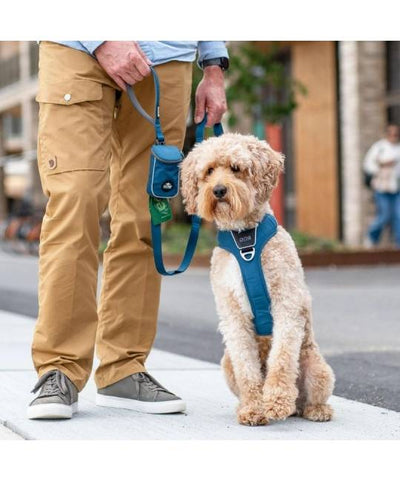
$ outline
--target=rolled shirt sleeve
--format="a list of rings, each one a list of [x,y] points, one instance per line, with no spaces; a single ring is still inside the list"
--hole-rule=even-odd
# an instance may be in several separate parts
[[[198,41],[198,57],[197,61],[199,65],[203,60],[217,58],[221,57],[225,57],[229,58],[229,54],[224,41]]]
[[[94,55],[94,50],[106,41],[80,41],[80,42],[88,51],[91,55]]]

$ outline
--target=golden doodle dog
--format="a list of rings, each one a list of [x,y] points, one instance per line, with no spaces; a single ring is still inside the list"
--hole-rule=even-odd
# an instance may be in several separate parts
[[[271,420],[282,420],[294,414],[313,421],[329,421],[334,413],[327,401],[333,391],[334,381],[333,371],[323,358],[314,337],[312,324],[311,298],[305,282],[303,269],[293,241],[289,234],[283,227],[279,226],[276,234],[267,243],[261,253],[262,270],[268,287],[273,325],[273,336],[258,336],[255,331],[252,311],[246,292],[238,262],[231,253],[218,247],[214,249],[211,261],[211,282],[220,321],[219,328],[223,336],[225,351],[221,362],[229,388],[239,399],[237,414],[239,423],[247,425],[265,425]],[[279,174],[283,169],[284,157],[270,148],[269,144],[250,135],[228,133],[218,137],[214,137],[196,145],[182,164],[182,192],[187,212],[198,215],[208,221],[214,221],[220,231],[241,231],[255,227],[267,213],[273,214],[268,201],[278,181]]]

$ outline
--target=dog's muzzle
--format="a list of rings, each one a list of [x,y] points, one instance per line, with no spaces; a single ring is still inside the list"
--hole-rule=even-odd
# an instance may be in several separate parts
[[[225,196],[227,192],[227,188],[223,185],[217,185],[213,188],[213,192],[214,196],[218,199],[222,199]]]

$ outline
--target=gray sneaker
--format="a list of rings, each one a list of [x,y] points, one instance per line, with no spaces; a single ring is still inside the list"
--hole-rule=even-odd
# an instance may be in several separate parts
[[[29,404],[27,412],[29,419],[70,419],[74,413],[78,412],[78,390],[65,374],[58,370],[53,370],[46,373],[39,379],[32,392],[35,393],[41,388],[40,392],[34,400]]]
[[[181,412],[186,409],[185,402],[162,386],[151,376],[147,373],[141,372],[129,376],[107,387],[98,390],[95,403],[99,406],[123,408],[147,413],[158,414]]]

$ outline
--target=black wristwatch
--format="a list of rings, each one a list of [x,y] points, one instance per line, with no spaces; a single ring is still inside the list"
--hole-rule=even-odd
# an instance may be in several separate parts
[[[206,59],[201,62],[200,64],[202,69],[209,66],[216,65],[217,65],[224,71],[228,70],[229,66],[229,59],[226,57],[220,57],[218,58]]]

